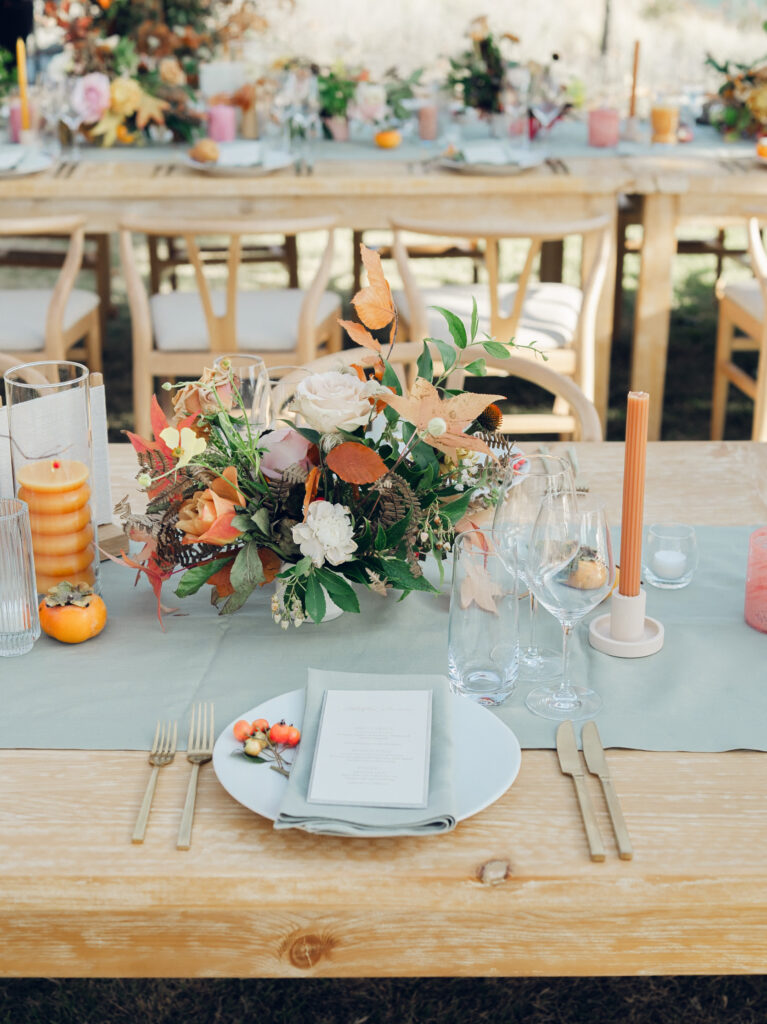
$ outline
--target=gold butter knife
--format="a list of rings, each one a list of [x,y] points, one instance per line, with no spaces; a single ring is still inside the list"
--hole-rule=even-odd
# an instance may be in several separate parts
[[[556,732],[556,747],[562,773],[571,775],[574,783],[589,846],[591,859],[595,861],[605,861],[605,852],[595,813],[585,782],[585,774],[578,750],[572,721],[568,720],[561,723]]]
[[[604,751],[596,724],[592,720],[583,725],[582,736],[583,751],[589,771],[600,779],[614,831],[621,859],[630,860],[633,856],[633,849],[619,800],[611,778]]]

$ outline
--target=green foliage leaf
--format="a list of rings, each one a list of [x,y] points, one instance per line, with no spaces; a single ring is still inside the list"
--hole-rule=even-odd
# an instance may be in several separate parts
[[[483,347],[489,355],[499,358],[507,358],[510,354],[509,347],[501,343],[490,340],[483,342]]]
[[[220,615],[227,615],[232,614],[241,608],[245,603],[252,592],[252,589],[248,590],[244,589],[235,592],[229,596],[227,600],[219,612]]]
[[[479,323],[478,311],[476,298],[472,297],[471,333],[471,338],[472,344],[475,340],[477,335]]]
[[[251,516],[251,519],[261,533],[268,537],[269,534],[269,529],[270,525],[268,512],[266,508],[262,506]]]
[[[309,428],[296,426],[294,423],[287,424],[297,431],[300,435],[314,444],[318,445],[321,437],[320,433],[315,430]]]
[[[464,368],[466,372],[476,376],[483,377],[487,375],[487,371],[486,362],[483,357],[466,364]]]
[[[320,623],[325,614],[326,610],[325,595],[321,585],[316,576],[316,573],[312,573],[307,577],[304,604],[307,613],[315,623]]]
[[[440,510],[440,515],[446,517],[454,526],[466,514],[473,494],[473,488],[466,491],[458,498],[443,505]]]
[[[330,597],[344,611],[356,613],[360,611],[358,598],[350,584],[344,579],[332,571],[323,567],[314,571]]]
[[[379,524],[375,540],[375,549],[378,551],[384,550],[386,546],[386,531],[383,526]]]
[[[386,548],[394,548],[401,542],[405,535],[411,518],[411,513],[409,510],[405,516],[386,530]]]
[[[215,559],[211,562],[193,567],[186,571],[179,581],[175,594],[182,599],[199,591],[209,578],[230,561],[231,556],[222,558]]]
[[[432,307],[443,316],[447,323],[451,335],[457,347],[463,349],[467,346],[468,340],[465,326],[462,320],[454,313],[442,307],[436,306]]]
[[[393,586],[406,592],[413,591],[438,592],[434,586],[423,576],[417,577],[413,575],[407,562],[403,560],[387,559],[378,559],[381,573],[391,582]]]
[[[344,566],[338,568],[337,573],[342,574],[347,579],[362,585],[368,586],[369,582],[363,567],[357,563],[344,563]]]
[[[245,591],[247,596],[254,588],[262,584],[265,580],[263,566],[258,551],[258,544],[251,542],[243,547],[238,554],[232,567],[230,578],[232,586],[236,592]]]
[[[245,514],[239,514],[232,517],[231,526],[244,533],[251,531],[253,526],[253,522],[251,517]]]
[[[424,341],[422,352],[417,361],[417,375],[429,381],[433,379],[433,363],[428,345]]]
[[[458,359],[458,351],[451,345],[439,339],[430,339],[436,346],[440,353],[444,367],[444,373],[449,373],[456,363]]]
[[[401,395],[402,391],[401,384],[396,372],[389,362],[384,361],[384,370],[381,382],[384,386],[393,388],[397,395]]]

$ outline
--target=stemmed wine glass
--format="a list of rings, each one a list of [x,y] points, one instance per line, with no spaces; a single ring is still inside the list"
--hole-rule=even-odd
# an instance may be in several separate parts
[[[526,699],[526,706],[537,715],[556,720],[589,718],[596,714],[602,705],[601,697],[589,687],[573,685],[570,679],[568,640],[576,624],[608,595],[614,583],[615,567],[604,503],[589,495],[577,496],[564,492],[545,498],[533,529],[527,554],[527,575],[531,588],[540,602],[560,621],[563,631],[563,672],[559,687],[541,685],[531,690]]]
[[[494,518],[493,527],[501,541],[501,550],[515,550],[518,571],[529,591],[530,601],[530,629],[527,647],[520,655],[519,681],[538,682],[553,678],[561,672],[561,657],[558,651],[539,646],[536,639],[537,603],[528,578],[527,557],[531,534],[545,497],[565,493],[574,497],[575,491],[571,465],[567,460],[554,455],[532,454],[515,461],[506,474]]]
[[[258,355],[251,353],[234,353],[220,356],[214,360],[214,366],[231,373],[233,382],[239,394],[239,399],[232,409],[232,414],[236,421],[243,420],[241,427],[243,431],[247,430],[244,420],[249,424],[250,428],[260,434],[272,424],[272,411],[269,374],[263,359]]]

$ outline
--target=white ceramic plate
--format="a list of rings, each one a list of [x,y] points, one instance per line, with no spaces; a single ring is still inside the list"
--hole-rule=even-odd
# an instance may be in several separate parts
[[[0,178],[13,178],[40,173],[50,168],[53,163],[53,158],[45,153],[28,150],[14,166],[4,170],[0,162]],[[14,154],[18,152],[18,146],[2,147],[3,157],[9,148],[14,150]]]
[[[287,153],[269,154],[264,163],[235,164],[201,163],[187,156],[186,165],[197,172],[213,176],[231,177],[244,176],[250,177],[268,175],[293,165],[293,158]]]
[[[456,737],[454,766],[457,820],[462,820],[481,811],[499,799],[515,780],[521,763],[521,750],[515,734],[498,718],[487,709],[461,696],[451,695],[454,706],[454,719],[456,727],[460,726],[460,738]],[[280,695],[246,711],[226,726],[216,742],[213,754],[213,766],[220,783],[233,798],[255,813],[272,820],[277,817],[287,780],[265,764],[254,764],[239,754],[243,746],[233,737],[232,728],[237,719],[253,720],[263,717],[272,722],[283,718],[300,728],[303,720],[305,690],[299,689]]]
[[[503,164],[479,163],[470,163],[463,160],[457,160],[446,157],[440,159],[437,164],[444,169],[452,172],[470,175],[499,176],[516,175],[538,166],[544,161],[542,156],[536,155],[528,158],[521,162],[511,162]]]

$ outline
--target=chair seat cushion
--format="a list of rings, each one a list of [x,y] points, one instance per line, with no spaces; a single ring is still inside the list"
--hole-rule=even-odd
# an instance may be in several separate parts
[[[0,351],[35,351],[45,349],[45,325],[52,289],[1,289],[0,294]],[[71,294],[65,312],[63,330],[68,330],[99,306],[99,296],[88,291],[74,289]]]
[[[583,297],[580,289],[562,283],[541,283],[528,286],[522,314],[514,338],[520,344],[536,343],[541,350],[548,350],[570,346],[574,342]],[[479,337],[485,332],[490,333],[490,295],[486,285],[466,284],[424,288],[420,290],[427,307],[435,305],[445,307],[458,315],[469,328],[472,311],[472,297],[476,297],[479,317]],[[427,309],[430,336],[450,342],[450,335],[444,318],[435,310]],[[513,284],[502,284],[498,288],[500,309],[502,315],[510,315],[518,288]],[[409,321],[409,306],[404,291],[394,292],[394,301],[403,317]]]
[[[263,289],[239,292],[237,300],[237,348],[251,351],[278,351],[295,349],[297,344],[299,314],[305,294],[301,289]],[[152,295],[150,303],[156,349],[166,351],[205,351],[211,348],[200,294],[195,291]],[[341,300],[335,293],[325,292],[320,299],[316,327],[334,313],[340,313]],[[219,317],[226,311],[226,293],[222,290],[212,290],[211,297],[214,311]]]
[[[725,297],[739,306],[749,315],[760,322],[764,316],[764,305],[761,287],[756,279],[731,282],[722,284],[718,289],[720,297]]]

